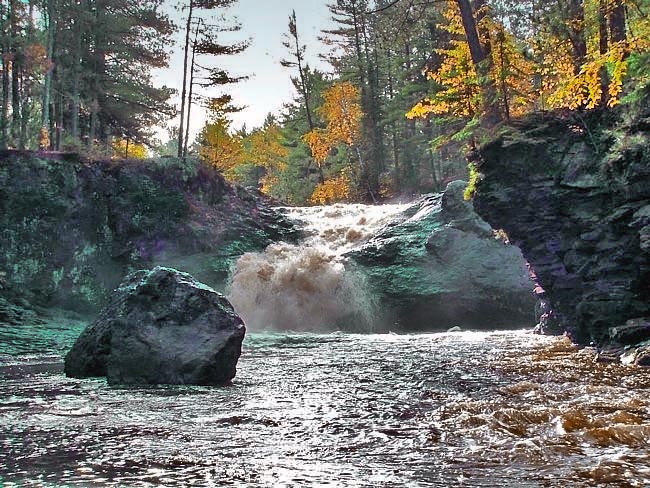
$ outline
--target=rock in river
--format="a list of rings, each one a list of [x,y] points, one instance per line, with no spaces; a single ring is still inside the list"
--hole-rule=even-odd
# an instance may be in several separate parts
[[[225,297],[186,274],[169,268],[157,267],[152,270],[142,270],[129,275],[115,292],[110,303],[100,314],[96,321],[83,332],[65,358],[65,375],[77,378],[107,376],[108,383],[122,385],[141,384],[225,385],[229,383],[235,375],[245,331],[244,324]]]
[[[498,239],[490,226],[475,213],[472,204],[464,200],[463,195],[467,182],[456,181],[450,183],[443,195],[430,195],[423,197],[361,247],[347,254],[366,275],[368,283],[381,306],[384,322],[412,330],[446,330],[460,323],[464,327],[486,329],[532,326],[534,322],[535,297],[526,264],[519,249]]]

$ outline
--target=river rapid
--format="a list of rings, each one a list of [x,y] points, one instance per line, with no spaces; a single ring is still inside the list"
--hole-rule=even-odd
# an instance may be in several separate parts
[[[50,352],[26,353],[29,348],[15,335],[1,337],[4,347],[0,369],[0,486],[71,486],[348,486],[352,487],[403,486],[648,486],[650,482],[650,375],[636,368],[594,363],[591,351],[576,352],[565,340],[511,331],[487,333],[463,332],[422,335],[364,335],[342,334],[254,333],[247,338],[234,384],[227,388],[165,387],[150,389],[110,389],[104,380],[73,380],[63,376],[61,357],[51,353],[66,344],[51,344]],[[47,348],[47,337],[38,343]]]

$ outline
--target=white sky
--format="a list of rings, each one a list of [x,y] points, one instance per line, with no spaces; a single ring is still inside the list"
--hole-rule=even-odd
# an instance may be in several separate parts
[[[236,41],[251,38],[251,46],[242,54],[210,59],[204,56],[201,61],[206,65],[224,67],[234,75],[249,75],[249,80],[221,88],[233,96],[235,104],[247,106],[242,112],[233,115],[234,128],[238,128],[245,124],[249,129],[261,125],[269,112],[277,113],[284,103],[289,101],[296,95],[288,76],[295,74],[280,65],[280,59],[288,56],[282,44],[284,34],[288,29],[288,19],[292,9],[296,10],[298,29],[303,42],[307,46],[307,57],[311,66],[325,70],[329,68],[317,56],[322,49],[317,39],[322,29],[329,25],[329,12],[326,5],[327,0],[239,0],[237,5],[224,12],[227,19],[237,18],[242,25],[242,31],[232,34],[224,34],[224,41]],[[154,82],[158,85],[166,85],[179,91],[178,102],[182,86],[183,46],[184,29],[180,30],[172,54],[169,68],[154,72]],[[205,122],[205,110],[193,104],[190,129],[192,141]],[[184,26],[184,13],[177,12],[169,8],[170,15],[179,26]],[[212,95],[218,95],[220,90],[213,90]],[[160,135],[164,139],[165,131],[161,130]]]

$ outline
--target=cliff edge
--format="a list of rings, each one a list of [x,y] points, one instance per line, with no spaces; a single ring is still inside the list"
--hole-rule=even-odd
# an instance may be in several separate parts
[[[471,156],[481,174],[474,201],[477,212],[495,228],[504,229],[513,244],[519,246],[536,274],[537,292],[543,300],[539,313],[541,331],[548,333],[566,331],[577,344],[603,346],[613,342],[623,346],[650,340],[650,101],[629,112],[614,114],[591,113],[564,118],[549,115],[528,120],[483,147]]]

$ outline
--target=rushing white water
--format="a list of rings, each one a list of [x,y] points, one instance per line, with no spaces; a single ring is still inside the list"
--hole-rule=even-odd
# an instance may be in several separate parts
[[[299,207],[282,209],[288,216],[301,224],[306,236],[305,240],[298,245],[284,243],[272,244],[262,253],[247,253],[237,261],[228,298],[250,329],[257,330],[264,329],[287,330],[323,330],[340,327],[355,330],[368,330],[372,328],[373,300],[365,291],[363,276],[346,267],[346,261],[343,255],[361,244],[380,230],[398,214],[406,209],[409,205],[388,205],[374,206],[355,204],[339,204],[325,207]]]

